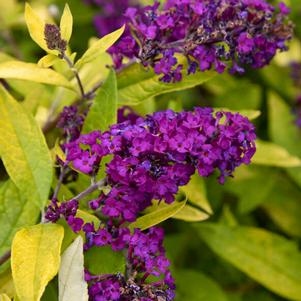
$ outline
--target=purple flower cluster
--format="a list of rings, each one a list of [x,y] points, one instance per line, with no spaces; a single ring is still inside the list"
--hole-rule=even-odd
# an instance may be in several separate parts
[[[188,183],[191,176],[197,171],[203,176],[209,176],[217,168],[220,172],[219,180],[222,184],[226,176],[231,176],[235,168],[243,163],[248,164],[255,151],[255,137],[254,127],[247,119],[238,114],[219,112],[215,113],[209,108],[196,108],[191,112],[176,113],[170,110],[155,113],[144,118],[139,117],[130,109],[126,107],[119,111],[119,121],[126,120],[113,126],[104,133],[96,131],[78,137],[78,116],[75,108],[65,108],[60,123],[68,135],[72,132],[77,139],[72,139],[64,145],[67,155],[67,164],[72,164],[77,169],[92,176],[96,175],[103,157],[111,154],[112,160],[106,166],[106,180],[102,182],[105,185],[97,198],[89,202],[90,207],[97,215],[102,214],[105,218],[96,229],[94,223],[85,223],[82,219],[77,217],[78,201],[74,199],[60,204],[54,198],[46,213],[46,219],[54,223],[60,218],[64,218],[76,234],[81,230],[85,233],[85,252],[92,247],[101,247],[110,246],[113,251],[126,253],[126,270],[117,274],[101,275],[93,275],[86,271],[86,279],[89,284],[89,292],[90,300],[103,301],[117,300],[122,301],[142,300],[147,301],[174,301],[174,281],[169,270],[170,262],[166,257],[163,245],[164,234],[162,228],[152,228],[145,232],[135,228],[133,233],[125,226],[125,222],[133,222],[142,211],[150,205],[153,199],[162,200],[168,203],[172,203],[179,187]]]
[[[170,262],[166,257],[163,245],[164,234],[161,228],[155,227],[149,229],[145,234],[136,228],[132,236],[127,228],[119,228],[126,234],[121,236],[127,249],[127,258],[126,277],[121,274],[113,275],[104,275],[94,276],[86,271],[86,279],[89,283],[89,294],[91,299],[104,301],[109,300],[129,301],[136,300],[143,300],[147,301],[156,300],[167,300],[165,301],[173,300],[175,295],[173,290],[175,289],[174,281],[169,270]],[[147,278],[151,275],[159,279],[155,281],[147,281]],[[107,240],[105,245],[109,244],[114,245]],[[92,226],[87,225],[86,229]],[[124,247],[117,250],[123,249]]]
[[[95,5],[101,10],[96,14],[94,18],[94,24],[98,34],[101,37],[114,31],[121,27],[126,21],[124,14],[128,7],[138,7],[138,0],[109,0],[111,1],[105,0],[84,0],[84,2],[90,5]]]
[[[108,155],[113,155],[112,160],[106,166],[107,182],[110,187],[109,193],[101,193],[98,200],[93,202],[93,209],[99,208],[104,215],[114,219],[131,222],[135,220],[138,214],[151,204],[152,200],[163,200],[167,203],[172,203],[179,187],[187,184],[196,170],[202,176],[210,176],[216,169],[220,171],[219,182],[223,184],[226,176],[231,176],[235,168],[242,164],[249,164],[252,157],[255,152],[255,137],[254,127],[247,119],[238,114],[219,112],[215,114],[211,108],[197,108],[193,111],[177,113],[170,110],[156,113],[145,118],[139,118],[134,125],[129,121],[111,126],[109,131],[102,133],[95,131],[85,135],[81,135],[77,140],[65,145],[68,151],[67,160],[72,163],[74,168],[86,174],[93,175],[98,171],[102,158]]]
[[[84,221],[80,218],[76,217],[77,212],[78,208],[78,202],[75,200],[73,200],[59,204],[57,200],[56,199],[52,199],[51,204],[48,208],[46,212],[45,217],[47,220],[56,223],[60,218],[64,218],[67,222],[71,229],[76,233],[77,233],[81,230],[84,223]]]
[[[85,116],[81,114],[79,114],[77,106],[73,105],[74,106],[66,106],[61,113],[58,120],[57,127],[63,129],[64,133],[64,138],[68,139],[68,141],[73,141],[77,139],[80,135],[80,134],[83,124]]]
[[[120,67],[125,57],[131,59],[135,58],[140,60],[143,65],[153,67],[156,74],[162,75],[161,80],[165,82],[181,81],[183,65],[179,60],[179,56],[186,57],[188,74],[195,73],[197,69],[204,71],[213,68],[221,74],[227,67],[231,73],[241,73],[245,71],[244,66],[250,66],[254,68],[261,68],[269,63],[278,50],[283,51],[287,49],[285,44],[292,36],[292,24],[288,20],[289,9],[281,2],[277,10],[264,0],[167,0],[162,10],[158,2],[151,6],[142,7],[132,7],[127,9],[126,14],[128,27],[132,31],[127,31],[117,45],[110,49],[116,68]]]

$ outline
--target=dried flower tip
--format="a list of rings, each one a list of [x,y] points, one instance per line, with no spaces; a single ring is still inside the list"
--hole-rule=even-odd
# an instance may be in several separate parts
[[[45,26],[44,33],[45,39],[48,49],[53,50],[57,50],[63,53],[66,51],[67,45],[67,41],[61,38],[61,35],[59,27],[53,24],[46,24]]]

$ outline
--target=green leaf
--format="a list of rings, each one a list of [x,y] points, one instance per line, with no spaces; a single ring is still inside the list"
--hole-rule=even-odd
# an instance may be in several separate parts
[[[179,270],[175,272],[176,286],[177,286],[176,293],[176,301],[228,301],[222,289],[218,285],[218,284],[204,274],[200,272],[192,270]]]
[[[295,244],[284,238],[267,231],[258,228],[246,227],[231,227],[210,223],[195,225],[199,235],[217,255],[228,261],[240,270],[270,290],[286,298],[294,300],[301,300],[301,254]]]
[[[96,275],[124,273],[125,272],[126,260],[124,254],[121,252],[116,252],[112,250],[110,246],[98,247],[94,246],[85,253],[85,265],[91,273]]]
[[[99,90],[90,109],[85,121],[83,128],[83,133],[87,133],[95,130],[99,130],[103,131],[108,130],[109,126],[117,122],[117,85],[115,72],[112,68],[107,79]]]
[[[84,278],[84,267],[83,244],[83,240],[81,236],[78,236],[77,238],[68,248],[63,254],[61,260],[61,264],[59,272],[59,301],[71,301],[69,300],[88,301],[88,288]]]
[[[67,79],[62,75],[58,73],[51,69],[42,68],[35,64],[18,61],[9,61],[0,64],[0,78],[9,79],[17,79],[29,81],[57,86],[61,86],[74,91],[77,91]]]
[[[60,264],[60,253],[64,232],[63,227],[55,224],[41,224],[34,226],[25,228],[16,233],[12,246],[12,256],[11,260],[12,264],[12,273],[17,294],[20,300],[25,301],[39,301],[49,281],[57,274]]]
[[[301,218],[300,220],[301,212],[301,193],[297,186],[289,179],[281,174],[279,174],[273,186],[273,188],[267,196],[265,201],[262,205],[265,211],[276,225],[280,227],[280,229],[286,233],[291,236],[297,237],[301,237]]]
[[[12,98],[3,87],[0,87],[0,155],[8,173],[22,195],[29,200],[42,208],[47,200],[52,180],[52,162],[50,154],[43,135],[34,118],[26,112],[22,105]]]
[[[27,2],[25,5],[25,19],[28,30],[31,37],[42,49],[49,53],[56,54],[57,56],[58,52],[59,51],[48,49],[45,39],[44,35],[45,23],[39,16],[32,8]]]
[[[196,74],[190,75],[183,74],[183,78],[182,81],[175,83],[164,83],[159,80],[160,76],[156,75],[153,70],[148,69],[144,68],[141,64],[134,64],[122,70],[117,79],[118,83],[119,104],[124,105],[136,105],[145,100],[152,97],[174,91],[178,91],[190,88],[202,84],[215,76],[215,72],[211,71],[201,72],[197,72]]]
[[[252,163],[254,164],[271,166],[282,167],[292,167],[301,166],[301,160],[297,157],[289,154],[289,152],[284,148],[276,144],[266,141],[256,140],[256,153],[252,159]]]
[[[191,178],[190,182],[186,185],[182,187],[181,186],[181,191],[183,191],[184,192],[191,203],[206,211],[207,213],[212,214],[213,212],[210,204],[207,198],[206,192],[206,188],[205,183],[203,178],[201,177],[196,173],[191,177]]]
[[[92,45],[83,55],[80,59],[76,62],[75,67],[79,69],[80,68],[84,65],[96,59],[100,55],[110,48],[121,36],[124,32],[125,26],[122,26],[121,28],[105,36],[94,43]]]
[[[65,4],[65,6],[62,17],[61,18],[60,25],[61,37],[68,42],[69,42],[70,39],[72,34],[73,22],[73,17],[68,4]]]
[[[171,218],[182,220],[189,222],[198,222],[206,220],[211,216],[200,210],[189,205],[187,205],[184,207]]]
[[[0,256],[4,255],[10,248],[12,240],[15,234],[21,227],[31,225],[35,223],[40,213],[40,209],[36,205],[31,199],[27,199],[19,192],[17,188],[11,180],[5,182],[0,184],[0,249]]]
[[[271,140],[277,144],[283,147],[292,155],[297,156],[301,159],[301,149],[300,130],[295,124],[295,116],[292,114],[291,107],[286,104],[282,99],[275,94],[269,92],[269,132]],[[290,176],[294,179],[297,184],[301,187],[301,167],[296,167],[294,168],[288,168],[287,170]]]
[[[186,199],[185,201],[179,202],[174,202],[173,204],[165,206],[160,204],[160,205],[156,204],[149,208],[150,213],[138,218],[135,222],[130,224],[129,227],[132,230],[136,228],[138,228],[142,230],[145,230],[162,222],[172,217],[177,213],[185,206],[186,202]]]
[[[270,168],[250,164],[250,166],[242,166],[236,170],[235,176],[233,179],[229,179],[225,184],[225,188],[239,197],[238,209],[239,213],[244,214],[248,213],[253,210],[266,201],[267,197],[271,192],[275,184],[275,180],[277,173]]]

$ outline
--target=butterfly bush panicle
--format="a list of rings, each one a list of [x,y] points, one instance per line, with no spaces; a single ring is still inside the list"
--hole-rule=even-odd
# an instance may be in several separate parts
[[[106,132],[95,131],[81,136],[74,140],[63,145],[67,153],[67,163],[72,165],[78,170],[94,177],[104,157],[111,154],[112,159],[106,166],[106,174],[105,185],[96,199],[90,200],[89,205],[96,215],[105,217],[97,227],[92,223],[86,223],[76,216],[79,202],[75,199],[59,204],[55,198],[47,209],[46,218],[54,223],[60,218],[64,218],[76,234],[81,230],[85,233],[85,252],[94,247],[102,247],[109,246],[114,252],[126,252],[126,269],[125,274],[93,275],[86,270],[86,279],[89,285],[89,295],[91,300],[100,300],[109,301],[114,300],[125,301],[140,300],[169,301],[174,300],[175,285],[169,269],[170,263],[166,257],[163,245],[164,232],[161,228],[155,227],[143,232],[137,228],[132,233],[125,222],[134,222],[139,214],[156,200],[172,203],[179,187],[187,184],[196,170],[202,176],[208,176],[216,170],[220,173],[219,182],[224,183],[225,177],[231,176],[236,167],[242,164],[249,164],[256,149],[254,141],[256,137],[254,127],[244,116],[227,112],[215,112],[210,108],[195,108],[194,111],[177,113],[170,110],[155,113],[144,118],[139,117],[126,107],[119,111],[119,119],[125,121],[114,125]],[[68,117],[62,120],[69,120],[69,114],[64,114]]]
[[[195,73],[198,69],[204,71],[213,68],[221,74],[226,68],[232,73],[243,73],[246,65],[255,68],[261,68],[269,63],[278,50],[283,51],[287,49],[286,43],[292,36],[292,24],[288,19],[289,9],[282,3],[276,8],[263,0],[167,0],[162,9],[158,2],[151,6],[128,8],[125,14],[128,20],[127,25],[131,30],[126,33],[119,43],[110,50],[117,69],[121,66],[124,58],[135,58],[140,60],[143,65],[153,67],[155,72],[161,76],[163,82],[181,81],[183,65],[178,59],[179,55],[186,57],[188,73]]]
[[[81,135],[77,140],[65,145],[68,150],[67,160],[79,171],[91,175],[99,169],[102,158],[108,155],[113,155],[112,160],[106,166],[107,181],[111,189],[107,194],[102,194],[97,204],[101,205],[102,213],[112,218],[118,218],[131,222],[135,220],[138,214],[151,204],[153,199],[172,203],[179,187],[187,184],[191,176],[197,171],[202,176],[208,176],[216,170],[220,171],[219,182],[224,183],[225,177],[231,176],[235,168],[243,163],[248,164],[255,151],[255,134],[253,125],[247,119],[238,114],[220,112],[216,114],[209,108],[197,108],[192,112],[176,113],[170,110],[155,113],[144,118],[137,119],[135,125],[128,121],[111,126],[110,130],[103,133],[96,131],[85,135]]]

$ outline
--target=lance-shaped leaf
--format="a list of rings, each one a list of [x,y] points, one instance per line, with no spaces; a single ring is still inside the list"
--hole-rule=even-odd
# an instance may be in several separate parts
[[[40,213],[40,208],[30,199],[26,199],[19,191],[12,181],[8,180],[0,185],[0,250],[0,256],[3,256],[10,248],[11,242],[15,234],[21,227],[31,225],[35,223]]]
[[[71,90],[77,91],[67,79],[62,75],[51,69],[42,68],[35,64],[18,61],[9,61],[0,64],[0,78],[9,79],[17,79],[36,82],[39,83],[47,84],[51,85],[64,87]]]
[[[182,220],[189,222],[198,222],[206,220],[210,217],[210,215],[198,209],[186,204],[182,209],[175,214],[172,218]]]
[[[57,56],[58,52],[59,51],[48,49],[45,39],[44,32],[45,27],[45,23],[40,17],[32,8],[27,2],[25,5],[25,19],[28,30],[31,37],[42,49],[49,53],[56,54]]]
[[[207,198],[206,189],[205,183],[203,178],[196,173],[191,178],[191,179],[188,184],[182,187],[181,186],[181,191],[183,191],[190,202],[202,209],[210,214],[214,213],[213,212],[210,204]]]
[[[20,104],[8,94],[4,88],[0,86],[0,155],[8,173],[22,195],[33,202],[40,207],[44,207],[51,186],[52,178],[52,162],[50,154],[43,135],[34,118],[26,112],[22,105]]]
[[[185,201],[179,202],[174,202],[173,204],[165,206],[155,205],[151,208],[152,212],[148,213],[143,216],[139,218],[133,223],[132,222],[129,226],[130,229],[140,228],[138,229],[144,230],[156,225],[172,217],[176,214],[185,206],[186,202],[186,199]]]
[[[58,272],[60,264],[60,253],[64,232],[63,227],[56,224],[42,224],[25,228],[16,233],[12,246],[12,257],[11,259],[12,273],[17,294],[20,300],[25,301],[39,301],[48,283]]]
[[[156,75],[152,69],[148,69],[144,68],[141,64],[134,64],[124,69],[119,75],[118,78],[118,83],[119,103],[123,105],[136,105],[145,100],[152,97],[174,91],[178,91],[194,87],[203,83],[207,81],[212,78],[216,73],[212,71],[198,72],[195,74],[188,75],[184,72],[182,81],[174,83],[165,83],[159,80],[160,76]]]
[[[195,226],[197,231],[200,236],[216,254],[229,262],[255,280],[270,290],[286,298],[293,300],[301,300],[301,254],[298,249],[296,244],[282,237],[267,231],[258,228],[246,227],[233,227],[210,223],[204,223]]]
[[[68,248],[63,254],[61,260],[61,264],[59,272],[59,301],[67,301],[71,300],[86,301],[88,300],[88,288],[84,278],[84,267],[83,244],[83,240],[80,235]]]
[[[117,122],[117,85],[115,72],[112,68],[107,79],[99,90],[90,109],[85,121],[83,128],[83,133],[87,133],[95,130],[99,130],[103,131],[107,130],[109,126]]]
[[[299,156],[297,157],[301,158],[301,150],[300,129],[296,126],[294,121],[295,117],[292,113],[291,109],[280,97],[273,93],[269,93],[269,133],[272,141],[283,147],[292,155]],[[297,184],[301,187],[301,167],[295,167],[289,168],[287,170],[291,177],[295,180]]]
[[[254,164],[271,166],[284,167],[296,167],[301,166],[301,160],[297,157],[292,155],[284,148],[276,144],[266,141],[256,140],[256,153],[252,159],[252,163]]]
[[[69,42],[70,39],[72,34],[73,24],[73,17],[68,4],[66,4],[61,18],[60,25],[61,37],[68,42]]]
[[[83,55],[76,63],[75,66],[76,68],[80,68],[85,64],[90,62],[96,59],[103,53],[108,49],[120,38],[124,31],[125,27],[126,26],[122,26],[121,28],[103,37],[96,42],[92,44],[92,45]]]

